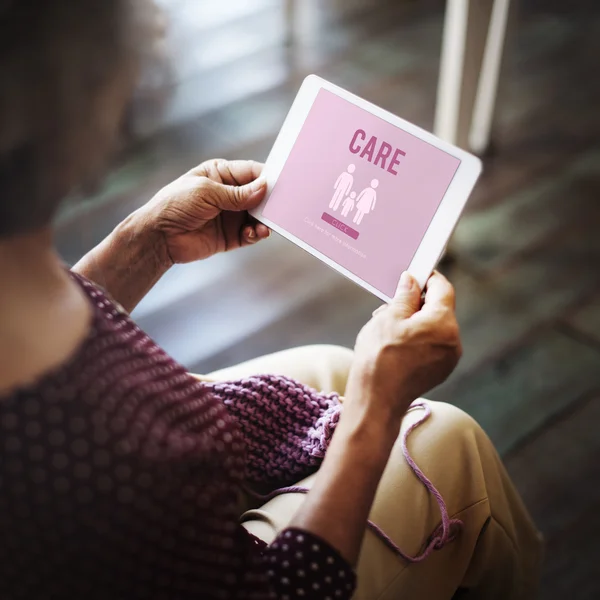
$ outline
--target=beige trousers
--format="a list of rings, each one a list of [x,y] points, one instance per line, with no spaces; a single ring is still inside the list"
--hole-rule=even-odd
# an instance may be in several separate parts
[[[488,437],[473,419],[454,406],[430,401],[433,415],[410,435],[408,445],[413,458],[442,494],[451,516],[463,520],[464,528],[456,539],[421,563],[409,565],[391,552],[370,530],[366,532],[357,568],[358,584],[354,600],[429,600],[472,599],[533,600],[536,596],[542,550],[541,539]],[[397,443],[386,467],[375,498],[370,517],[406,553],[417,555],[440,522],[440,514],[435,501],[416,478],[407,464]],[[265,373],[287,375],[319,390],[343,393],[352,357],[351,350],[333,346],[309,346],[290,350],[259,358],[206,376],[210,380],[234,379],[253,374]],[[287,525],[306,497],[301,494],[286,494],[275,498],[258,509],[246,511],[241,518],[244,527],[268,543]],[[403,431],[422,413],[413,409],[406,415],[402,427]],[[310,488],[314,475],[299,484]]]

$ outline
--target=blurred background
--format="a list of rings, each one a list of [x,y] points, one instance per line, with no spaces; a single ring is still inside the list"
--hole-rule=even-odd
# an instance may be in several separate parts
[[[514,0],[511,7],[491,139],[482,176],[455,234],[442,269],[456,286],[465,355],[449,382],[430,393],[433,398],[457,404],[475,417],[492,437],[548,542],[541,598],[600,599],[600,547],[600,93],[600,4],[595,0]],[[446,3],[441,0],[160,0],[148,16],[165,32],[145,58],[142,76],[123,133],[123,147],[104,185],[84,198],[67,203],[58,219],[58,244],[65,259],[72,264],[108,233],[123,217],[150,198],[157,189],[202,160],[215,157],[265,159],[304,76],[314,72],[429,130],[433,129]],[[256,247],[171,270],[133,313],[139,324],[188,369],[203,373],[259,355],[300,344],[332,343],[350,346],[379,301],[275,234]],[[471,0],[472,5],[492,4],[486,0]],[[467,60],[478,52],[467,46]]]

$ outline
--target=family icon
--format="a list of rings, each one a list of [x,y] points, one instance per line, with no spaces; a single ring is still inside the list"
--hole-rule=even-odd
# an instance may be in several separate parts
[[[354,224],[360,224],[364,216],[374,210],[376,202],[377,195],[375,191],[379,184],[378,180],[374,179],[370,182],[370,186],[362,190],[357,199],[356,192],[352,190],[354,179],[355,164],[350,164],[344,172],[339,175],[333,187],[335,191],[328,206],[336,212],[342,204],[342,216],[346,217],[356,209],[353,219]]]

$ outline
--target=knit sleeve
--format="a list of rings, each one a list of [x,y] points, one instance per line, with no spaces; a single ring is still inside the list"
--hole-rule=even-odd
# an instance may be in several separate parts
[[[282,376],[262,375],[236,381],[211,384],[212,391],[225,405],[230,413],[238,422],[247,450],[246,477],[249,482],[292,482],[305,476],[320,465],[339,419],[341,407],[338,395],[320,393],[294,380]]]

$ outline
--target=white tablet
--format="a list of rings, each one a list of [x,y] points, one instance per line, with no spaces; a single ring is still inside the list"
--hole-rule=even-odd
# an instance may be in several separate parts
[[[252,214],[263,223],[385,301],[391,301],[402,272],[407,269],[423,286],[441,256],[481,170],[479,159],[400,118],[312,74],[304,80],[267,160],[264,173],[268,187],[266,198]]]

